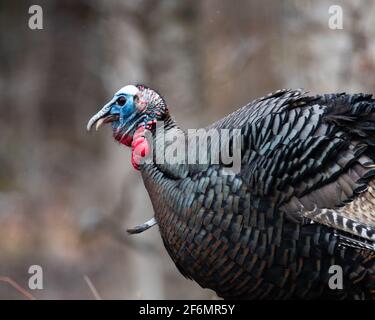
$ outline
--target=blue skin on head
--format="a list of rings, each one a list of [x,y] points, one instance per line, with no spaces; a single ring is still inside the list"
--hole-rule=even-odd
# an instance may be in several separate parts
[[[140,99],[139,94],[142,96],[143,87],[138,88],[137,86],[131,85],[127,85],[120,89],[105,106],[90,119],[87,125],[87,130],[90,130],[92,126],[96,123],[96,130],[104,123],[112,122],[111,126],[113,130],[115,139],[121,142],[125,141],[128,144],[135,131],[142,125],[146,127],[150,117],[149,112],[145,112],[145,109],[148,104],[147,101],[148,97]],[[156,97],[152,97],[152,101],[154,101]]]
[[[115,95],[113,99],[115,102],[111,107],[110,114],[115,115],[119,115],[119,120],[113,121],[112,124],[112,128],[117,130],[126,128],[125,127],[130,124],[130,122],[134,117],[136,113],[136,108],[134,104],[134,95],[120,93]],[[123,102],[121,101],[126,101],[125,104],[121,105]]]

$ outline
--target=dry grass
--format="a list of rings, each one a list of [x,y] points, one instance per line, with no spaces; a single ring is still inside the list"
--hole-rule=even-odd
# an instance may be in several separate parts
[[[30,293],[24,288],[16,282],[10,278],[8,277],[0,276],[0,282],[3,282],[8,284],[13,288],[23,295],[26,299],[31,300],[37,300],[35,296],[34,296]]]
[[[84,275],[84,280],[85,280],[93,295],[96,300],[102,300],[102,299],[95,287],[90,279],[87,275]]]

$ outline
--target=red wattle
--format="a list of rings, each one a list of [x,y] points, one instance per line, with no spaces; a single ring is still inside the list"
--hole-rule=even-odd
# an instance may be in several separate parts
[[[131,160],[133,167],[137,170],[139,170],[139,165],[141,162],[142,158],[146,157],[149,153],[150,152],[150,148],[149,144],[147,140],[144,136],[144,131],[145,131],[144,127],[139,127],[136,131],[133,136],[133,139],[131,144],[132,150],[132,156]]]
[[[131,146],[133,139],[131,136],[127,135],[125,136],[120,139],[120,143],[121,143],[129,147]]]

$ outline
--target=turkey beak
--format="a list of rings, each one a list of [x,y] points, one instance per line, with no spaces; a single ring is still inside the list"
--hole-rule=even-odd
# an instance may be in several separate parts
[[[104,123],[109,122],[110,118],[112,118],[112,116],[108,113],[110,113],[111,107],[116,100],[116,98],[114,98],[109,102],[97,113],[88,121],[87,126],[87,131],[90,131],[94,124],[96,123],[96,130],[98,130]]]

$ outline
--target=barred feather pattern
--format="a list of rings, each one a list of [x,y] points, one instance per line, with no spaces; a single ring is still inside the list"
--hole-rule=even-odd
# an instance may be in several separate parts
[[[361,94],[349,95],[344,93],[309,97],[303,90],[281,90],[252,102],[207,128],[241,128],[242,138],[242,160],[241,171],[235,175],[225,175],[223,166],[214,163],[199,171],[195,170],[187,171],[181,176],[153,163],[141,166],[141,172],[153,205],[163,242],[169,254],[182,274],[198,282],[201,286],[215,290],[222,298],[257,299],[314,299],[318,298],[339,299],[374,299],[375,292],[375,102],[371,95]],[[332,290],[328,287],[329,269],[333,265],[339,265],[343,268],[344,290]]]

